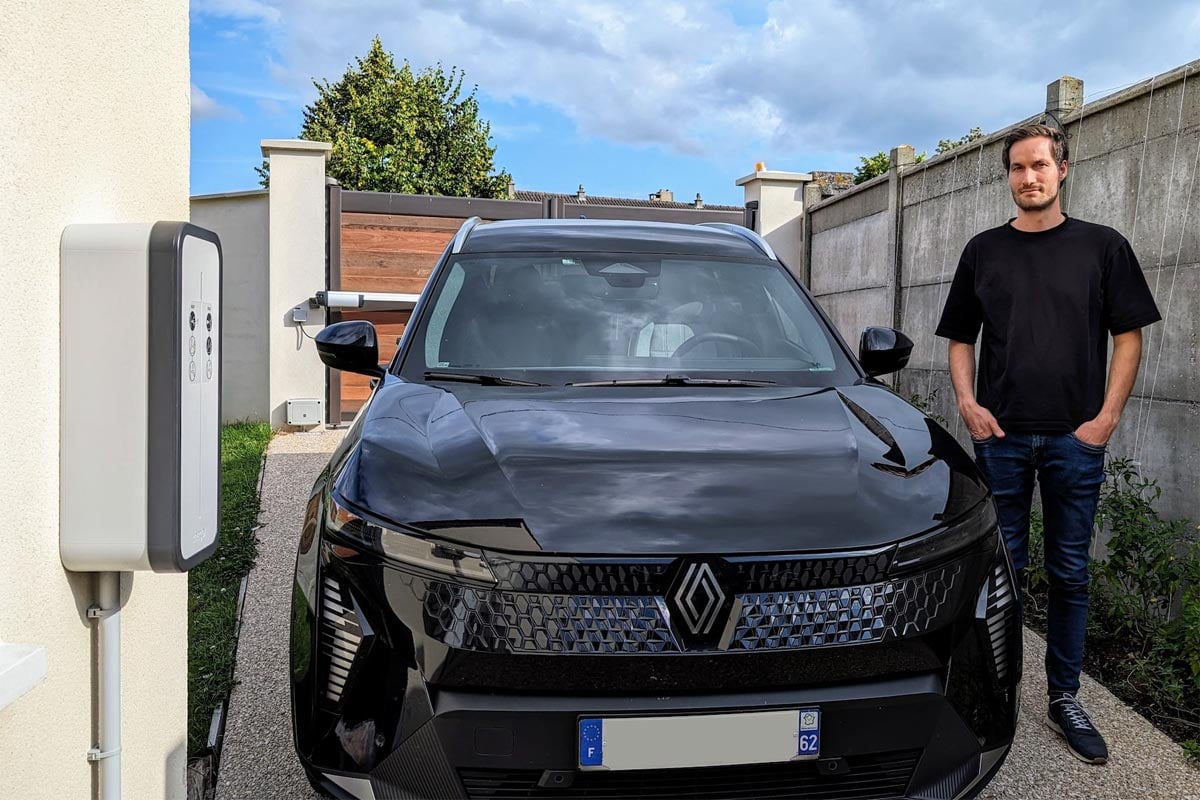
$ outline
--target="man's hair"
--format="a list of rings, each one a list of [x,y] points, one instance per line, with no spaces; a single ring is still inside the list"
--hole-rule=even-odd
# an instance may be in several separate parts
[[[1067,160],[1069,155],[1066,137],[1060,129],[1041,124],[1033,124],[1019,127],[1013,130],[1005,137],[1002,158],[1003,165],[1006,171],[1010,168],[1010,150],[1015,143],[1026,139],[1040,137],[1046,137],[1050,139],[1053,158],[1056,166]]]

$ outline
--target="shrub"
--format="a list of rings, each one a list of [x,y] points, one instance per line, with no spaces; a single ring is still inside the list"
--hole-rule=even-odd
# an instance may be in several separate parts
[[[1095,574],[1118,634],[1130,633],[1145,637],[1171,620],[1172,610],[1182,601],[1189,573],[1200,573],[1200,551],[1195,543],[1184,539],[1189,524],[1183,520],[1163,520],[1153,505],[1162,495],[1156,482],[1139,474],[1129,459],[1113,459],[1107,464],[1105,484],[1102,488],[1097,518],[1098,524],[1111,530],[1107,559],[1096,566]]]

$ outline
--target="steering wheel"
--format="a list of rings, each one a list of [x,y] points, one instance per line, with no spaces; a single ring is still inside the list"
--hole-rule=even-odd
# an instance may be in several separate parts
[[[753,356],[761,356],[762,352],[760,347],[752,341],[737,335],[721,332],[714,332],[710,331],[696,335],[683,342],[671,355],[672,358],[685,356],[698,346],[707,342],[726,342],[740,345]]]

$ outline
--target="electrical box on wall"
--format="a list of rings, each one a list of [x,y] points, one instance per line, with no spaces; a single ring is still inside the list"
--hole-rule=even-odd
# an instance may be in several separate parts
[[[208,557],[216,548],[219,523],[220,388],[222,255],[217,234],[181,221],[143,224],[71,225],[64,230],[60,250],[60,556],[67,570],[184,572]]]
[[[288,400],[286,404],[286,417],[288,425],[299,426],[310,426],[320,424],[322,417],[322,401],[318,399],[294,398]]]

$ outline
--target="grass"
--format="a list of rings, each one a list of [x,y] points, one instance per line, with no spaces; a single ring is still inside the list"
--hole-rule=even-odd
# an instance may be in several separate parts
[[[214,555],[189,572],[188,697],[188,757],[200,756],[207,746],[207,736],[213,710],[231,691],[233,684],[233,656],[237,598],[240,582],[254,564],[257,552],[254,528],[259,508],[258,480],[263,453],[271,436],[270,425],[261,423],[223,426],[221,436],[221,523],[218,548]]]

